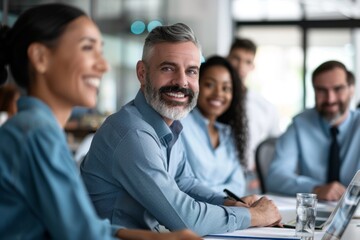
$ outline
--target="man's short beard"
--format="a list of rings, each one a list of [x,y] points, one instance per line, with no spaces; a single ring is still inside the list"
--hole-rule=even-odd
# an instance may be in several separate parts
[[[339,110],[338,112],[334,114],[330,114],[324,110],[323,109],[325,108],[326,104],[322,104],[319,108],[318,106],[318,111],[322,117],[328,121],[330,125],[332,125],[340,118],[346,113],[347,107],[349,103],[337,103],[339,106]]]
[[[338,119],[343,115],[339,112],[336,114],[334,114],[330,115],[323,112],[320,112],[320,115],[323,116],[324,119],[328,122],[330,126],[334,125],[334,123],[336,123]]]
[[[167,89],[172,87],[163,87],[158,90],[154,88],[148,75],[146,77],[146,83],[144,91],[144,95],[147,102],[162,116],[168,119],[175,120],[179,120],[185,117],[196,105],[198,96],[198,92],[194,92],[189,89],[185,89],[191,93],[188,94],[189,100],[187,103],[182,103],[174,101],[168,101],[162,98],[161,92]]]

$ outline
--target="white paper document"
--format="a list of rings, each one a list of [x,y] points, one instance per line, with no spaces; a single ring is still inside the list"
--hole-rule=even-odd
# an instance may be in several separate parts
[[[238,230],[231,233],[209,235],[203,238],[209,240],[211,240],[211,239],[215,240],[224,239],[250,239],[248,240],[257,239],[277,239],[281,240],[288,239],[301,239],[295,236],[295,229],[279,228],[268,227],[264,227],[262,228],[251,228],[243,230]],[[314,240],[320,240],[324,234],[324,232],[315,232],[314,236]]]

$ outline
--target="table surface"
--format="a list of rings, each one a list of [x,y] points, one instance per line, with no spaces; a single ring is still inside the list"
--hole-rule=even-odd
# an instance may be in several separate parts
[[[211,240],[231,239],[231,238],[235,239],[237,235],[238,236],[262,237],[266,237],[275,239],[290,238],[295,236],[295,230],[287,228],[264,227],[260,228],[251,228],[243,230],[239,230],[234,232],[225,234],[221,234],[217,236],[205,236],[204,239]],[[277,206],[282,216],[282,222],[288,222],[296,217],[296,199],[291,197],[287,197],[271,195],[267,195],[268,198],[272,199]],[[360,240],[360,208],[358,208],[354,219],[352,219],[343,236],[342,239],[351,240]],[[325,210],[332,210],[336,207],[336,202],[318,202],[318,209]],[[314,236],[314,240],[321,240],[324,234],[324,230],[316,230]]]

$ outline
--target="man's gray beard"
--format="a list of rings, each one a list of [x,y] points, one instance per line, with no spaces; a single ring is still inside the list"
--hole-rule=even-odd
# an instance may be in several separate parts
[[[331,115],[326,113],[326,112],[319,109],[318,110],[321,116],[328,122],[330,126],[334,125],[339,119],[340,118],[346,113],[347,109],[348,108],[344,106],[349,106],[349,102],[348,102],[344,104],[339,104],[339,111],[335,114],[331,114]]]
[[[339,118],[343,116],[343,114],[339,112],[338,114],[331,116],[327,116],[323,115],[323,116],[328,122],[330,126],[334,125],[338,120]]]
[[[160,115],[168,119],[175,120],[179,120],[185,117],[196,105],[199,92],[195,92],[193,97],[190,103],[189,102],[185,108],[184,105],[180,104],[171,106],[165,101],[161,99],[161,95],[158,90],[157,90],[152,86],[151,82],[148,77],[146,80],[146,84],[144,94],[145,98],[149,105],[153,107]]]

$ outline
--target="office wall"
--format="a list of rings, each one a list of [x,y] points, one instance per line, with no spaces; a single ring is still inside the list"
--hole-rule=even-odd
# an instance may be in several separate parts
[[[26,1],[18,0],[8,0],[12,10],[23,8],[42,3],[53,2],[62,2],[74,5],[80,7],[92,15],[99,25],[106,39],[106,48],[107,56],[112,64],[112,70],[108,76],[109,80],[107,85],[104,84],[104,89],[100,104],[103,111],[115,111],[132,98],[138,89],[138,83],[136,80],[135,69],[136,61],[140,58],[142,45],[144,39],[147,33],[137,36],[129,34],[129,27],[133,19],[138,18],[147,21],[151,19],[163,19],[165,24],[170,24],[178,22],[184,22],[193,28],[202,45],[204,57],[214,54],[226,55],[234,34],[234,21],[232,13],[236,10],[232,8],[232,0],[108,0],[104,1],[96,0],[33,0]],[[354,54],[354,63],[352,66],[357,77],[360,73],[360,54],[359,49],[360,35],[359,30],[353,30]],[[360,102],[360,85],[357,83],[354,103]],[[9,16],[9,20],[15,20],[14,14]],[[264,39],[269,40],[269,34],[262,34],[266,35]],[[279,41],[284,38],[275,38]],[[297,100],[301,106],[301,100]],[[296,39],[293,43],[300,40]],[[2,3],[0,7],[4,7]]]
[[[231,0],[183,0],[179,1],[168,1],[168,6],[167,17],[173,23],[179,21],[183,21],[193,28],[202,45],[203,51],[205,57],[214,54],[226,54],[232,39],[232,34],[233,30],[231,10]]]

